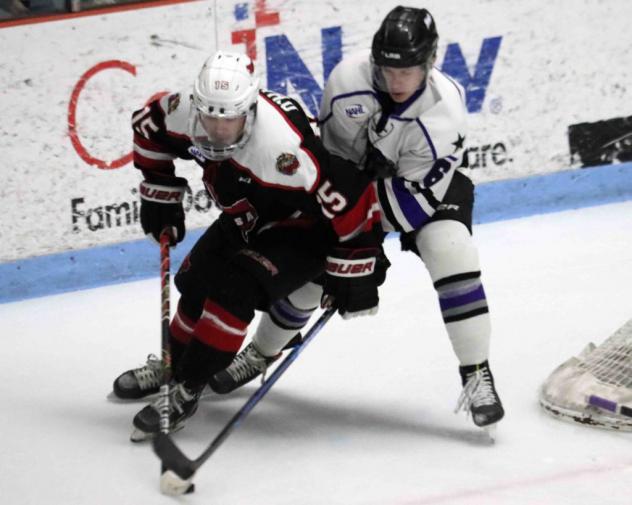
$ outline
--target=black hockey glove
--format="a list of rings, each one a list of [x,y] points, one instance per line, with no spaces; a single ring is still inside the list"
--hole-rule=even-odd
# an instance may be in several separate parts
[[[187,185],[186,179],[177,177],[169,181],[169,185],[158,184],[144,180],[140,185],[141,206],[140,213],[141,223],[144,233],[159,242],[161,233],[166,229],[171,236],[171,246],[182,241],[185,235],[185,215],[182,202]]]
[[[369,143],[364,168],[365,173],[373,179],[382,179],[395,176],[397,171],[397,167],[395,163],[384,156],[380,150]]]
[[[344,319],[365,315],[372,315],[377,313],[379,300],[378,293],[378,280],[375,274],[377,248],[353,249],[336,248],[327,258],[327,268],[323,288],[323,296],[321,302],[322,307],[332,306],[336,308]]]

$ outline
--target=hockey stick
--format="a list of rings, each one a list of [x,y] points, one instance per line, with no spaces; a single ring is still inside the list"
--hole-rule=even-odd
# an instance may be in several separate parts
[[[162,382],[160,387],[158,400],[160,420],[160,433],[167,436],[170,430],[170,421],[169,417],[170,405],[170,385],[172,377],[172,362],[169,331],[170,319],[170,251],[172,236],[168,229],[164,229],[160,236],[160,266],[161,288],[161,347],[162,369]],[[191,484],[181,491],[181,494],[190,493],[194,491],[194,484]],[[164,464],[161,464],[161,480],[167,469]]]
[[[243,406],[231,419],[197,459],[191,460],[180,450],[170,436],[162,431],[153,439],[153,449],[162,462],[163,468],[167,470],[161,475],[161,491],[166,494],[177,495],[185,493],[190,488],[194,474],[209,458],[263,397],[283,374],[333,315],[337,310],[333,308],[327,308],[320,317],[311,327],[302,340],[275,369],[265,382],[254,392]]]
[[[169,385],[172,377],[171,360],[171,353],[169,337],[170,309],[170,244],[171,238],[169,233],[165,229],[160,236],[160,266],[161,288],[161,347],[162,369],[162,382],[159,392],[160,431],[168,435],[170,426],[169,417]]]

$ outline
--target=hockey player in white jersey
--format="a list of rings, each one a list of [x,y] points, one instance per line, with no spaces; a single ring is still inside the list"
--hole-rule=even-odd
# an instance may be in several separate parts
[[[466,111],[463,88],[434,66],[438,39],[435,22],[428,10],[398,6],[388,14],[373,39],[371,57],[352,57],[343,61],[333,70],[325,87],[319,121],[324,146],[331,152],[363,166],[377,178],[375,184],[382,212],[382,224],[385,230],[399,232],[403,249],[415,252],[426,265],[437,293],[445,326],[458,361],[463,388],[457,407],[471,412],[475,425],[483,427],[494,426],[505,414],[497,392],[488,360],[491,328],[488,306],[482,282],[478,253],[471,236],[473,197],[473,183],[459,169],[466,161]],[[264,315],[251,343],[239,354],[228,369],[216,374],[210,385],[218,392],[228,392],[253,379],[278,357],[281,349],[307,322],[320,299],[319,286],[308,284],[277,303]]]

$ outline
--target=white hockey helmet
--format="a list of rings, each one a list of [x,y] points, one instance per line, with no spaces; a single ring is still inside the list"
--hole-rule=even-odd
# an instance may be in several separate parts
[[[244,54],[218,51],[206,61],[195,81],[191,98],[192,102],[189,119],[189,134],[192,142],[208,160],[221,160],[231,158],[235,151],[243,147],[249,139],[256,112],[256,105],[259,89],[259,81],[254,72],[254,65],[251,59]],[[218,132],[217,123],[223,124],[224,132]]]

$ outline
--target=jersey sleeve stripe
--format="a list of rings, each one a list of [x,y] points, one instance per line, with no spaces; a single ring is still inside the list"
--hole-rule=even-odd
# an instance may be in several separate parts
[[[319,163],[316,157],[310,150],[303,146],[301,146],[301,150],[304,151],[311,160],[316,170],[316,177],[314,182],[312,186],[307,189],[308,193],[313,193],[318,187],[320,183],[321,175],[321,168]]]
[[[405,185],[409,190],[413,194],[417,193],[421,195],[429,205],[431,209],[429,213],[434,213],[434,212],[440,204],[440,202],[435,196],[432,190],[423,186],[417,181],[406,181]]]
[[[341,242],[349,240],[353,238],[362,232],[371,229],[374,224],[380,222],[380,214],[374,187],[370,185],[356,203],[353,208],[343,214],[332,219],[332,225]]]
[[[165,172],[172,172],[174,169],[174,165],[173,161],[167,160],[159,160],[148,158],[139,153],[134,150],[133,157],[133,161],[135,166],[144,170],[155,170]]]
[[[147,106],[142,109],[136,110],[136,111],[132,113],[132,124],[136,123],[139,119],[139,118],[145,114],[149,111],[149,107]]]
[[[171,161],[175,159],[175,156],[167,153],[161,152],[157,152],[152,150],[148,150],[141,147],[135,141],[133,148],[134,152],[146,158],[158,161],[163,160]]]
[[[417,229],[429,219],[434,210],[430,206],[420,192],[416,195],[411,194],[410,190],[406,186],[405,181],[401,178],[395,177],[391,179],[391,187],[402,215],[413,229]]]
[[[436,149],[426,128],[421,121],[417,117],[416,122],[422,131],[431,150],[432,155],[433,157],[433,161],[437,161],[437,153]]]
[[[379,204],[376,202],[367,210],[365,219],[347,234],[339,234],[339,241],[342,243],[351,240],[361,234],[361,233],[369,231],[375,224],[380,223],[381,219],[380,209]]]
[[[378,196],[384,217],[395,231],[406,232],[420,228],[434,214],[439,203],[430,189],[426,188],[414,181],[409,181],[397,177],[377,181]]]

